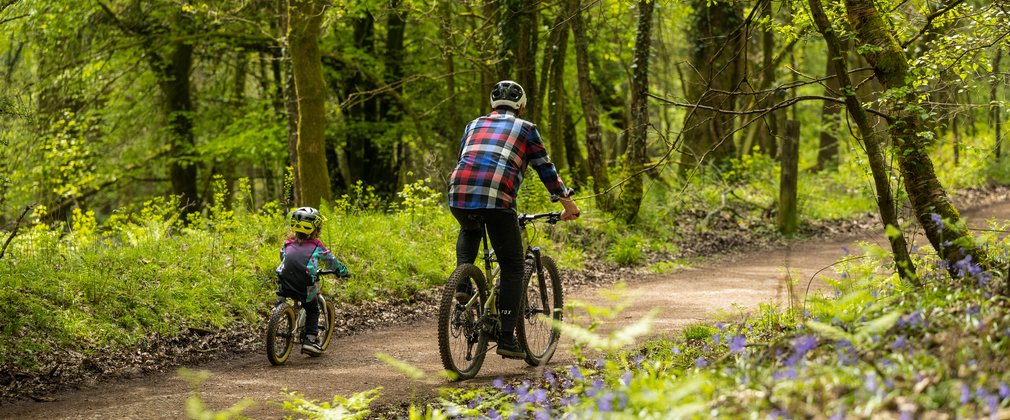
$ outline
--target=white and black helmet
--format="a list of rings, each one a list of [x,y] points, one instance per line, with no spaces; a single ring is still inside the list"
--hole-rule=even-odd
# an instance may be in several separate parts
[[[511,80],[504,80],[497,83],[492,90],[490,96],[492,110],[502,106],[507,106],[513,109],[518,110],[526,105],[527,99],[525,92],[521,85]]]

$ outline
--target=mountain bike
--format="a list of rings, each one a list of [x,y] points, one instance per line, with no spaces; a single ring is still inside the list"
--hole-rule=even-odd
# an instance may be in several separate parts
[[[284,297],[278,297],[277,302],[272,309],[266,332],[266,348],[269,361],[274,365],[281,365],[287,361],[295,344],[302,344],[306,316],[303,303],[292,298]],[[333,303],[322,294],[323,279],[320,279],[320,291],[316,298],[320,308],[317,339],[324,351],[332,339],[335,309]],[[317,275],[322,276],[331,275],[345,278],[349,276],[331,270],[320,270]],[[305,353],[312,357],[317,357],[322,354]]]
[[[489,349],[488,342],[496,341],[502,330],[497,303],[500,290],[500,270],[485,227],[483,239],[483,270],[472,263],[459,265],[451,274],[440,298],[438,326],[439,351],[444,368],[455,375],[456,380],[470,379],[478,373]],[[527,235],[527,227],[535,228],[534,222],[542,219],[551,225],[560,221],[560,212],[538,214],[520,214],[518,218],[525,249],[525,265],[522,283],[522,294],[519,306],[516,333],[519,344],[526,352],[525,361],[531,366],[539,366],[548,363],[555,351],[560,337],[560,331],[553,321],[561,321],[563,313],[563,300],[561,280],[555,261],[531,244],[531,235]],[[468,298],[460,299],[459,290],[474,291]]]

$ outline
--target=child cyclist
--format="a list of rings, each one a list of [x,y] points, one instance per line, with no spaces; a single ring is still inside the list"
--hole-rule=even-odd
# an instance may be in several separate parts
[[[319,292],[319,283],[318,272],[322,269],[321,264],[325,264],[329,269],[338,271],[341,276],[349,275],[348,269],[328,250],[318,238],[324,219],[317,209],[310,207],[301,207],[292,212],[290,218],[291,233],[283,245],[280,254],[281,262],[276,271],[278,278],[278,296],[292,298],[302,302],[306,315],[306,320],[302,340],[302,352],[314,355],[322,354],[323,350],[317,341],[318,325],[320,310],[316,298]]]

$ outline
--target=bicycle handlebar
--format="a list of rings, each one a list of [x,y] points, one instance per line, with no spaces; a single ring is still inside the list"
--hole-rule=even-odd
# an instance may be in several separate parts
[[[561,212],[548,212],[550,213],[530,214],[519,214],[518,219],[521,225],[525,225],[526,223],[534,220],[546,218],[548,224],[554,224],[558,223],[561,219]]]
[[[342,278],[347,278],[351,277],[351,273],[343,274],[338,271],[334,270],[321,270],[317,272],[317,274],[322,275],[333,275]]]

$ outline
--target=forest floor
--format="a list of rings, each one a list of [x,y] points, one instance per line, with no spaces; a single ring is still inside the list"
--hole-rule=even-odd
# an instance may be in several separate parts
[[[52,385],[24,386],[17,395],[0,400],[0,418],[96,418],[185,418],[186,399],[194,392],[189,383],[176,374],[174,367],[182,365],[211,374],[198,390],[209,409],[222,410],[246,398],[257,401],[242,413],[256,419],[281,418],[288,414],[279,403],[288,397],[284,390],[301,392],[307,400],[330,401],[335,394],[345,396],[382,386],[382,395],[376,404],[387,409],[431,398],[439,387],[483,385],[498,377],[515,378],[539,374],[522,361],[504,360],[490,353],[476,379],[454,384],[441,379],[413,381],[375,357],[379,351],[432,373],[442,369],[438,353],[434,297],[425,295],[408,304],[371,303],[338,309],[339,334],[323,357],[311,358],[296,354],[282,367],[271,366],[263,351],[259,331],[236,331],[214,334],[195,332],[190,339],[165,342],[128,354],[90,362],[92,369],[106,373],[73,377],[58,388]],[[653,324],[653,336],[677,335],[685,326],[750,311],[767,302],[776,305],[801,304],[806,293],[814,293],[820,283],[814,280],[819,275],[834,276],[830,266],[863,243],[876,243],[887,248],[886,241],[872,214],[854,222],[816,227],[810,238],[792,241],[768,241],[693,237],[695,246],[683,254],[707,257],[695,266],[664,274],[651,274],[642,269],[617,269],[591,262],[583,272],[565,272],[566,302],[577,300],[605,307],[614,303],[601,293],[620,281],[626,285],[622,292],[627,304],[619,319],[601,326],[603,332],[614,331],[658,308]],[[958,205],[971,227],[985,229],[989,219],[1010,220],[1010,190],[1000,187],[959,193]],[[559,366],[575,361],[569,350],[573,342],[563,336],[559,349],[549,366]],[[914,246],[928,246],[922,234],[909,237]],[[796,287],[788,287],[787,278],[800,279]]]

